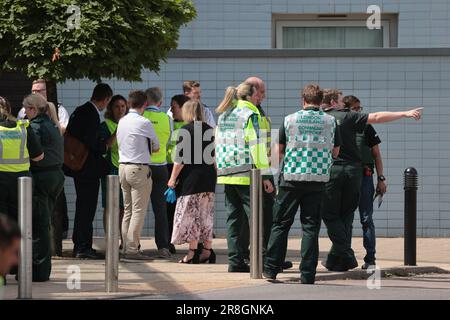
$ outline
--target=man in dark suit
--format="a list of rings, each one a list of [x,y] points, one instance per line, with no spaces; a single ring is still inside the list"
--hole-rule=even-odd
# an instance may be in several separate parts
[[[113,94],[112,90],[109,85],[102,83],[95,87],[90,101],[81,106],[77,107],[71,116],[67,128],[67,132],[85,144],[89,151],[88,156],[81,170],[75,172],[65,167],[65,174],[73,177],[77,196],[76,201],[76,208],[73,235],[72,239],[74,244],[73,256],[77,258],[88,259],[103,259],[104,255],[98,253],[92,248],[93,222],[97,207],[100,179],[100,177],[108,173],[108,165],[106,161],[102,156],[106,151],[108,141],[102,141],[100,137],[99,131],[101,120],[101,112],[106,108],[110,101]]]

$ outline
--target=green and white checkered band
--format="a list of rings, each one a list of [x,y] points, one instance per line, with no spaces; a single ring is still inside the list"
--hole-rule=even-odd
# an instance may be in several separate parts
[[[284,123],[286,135],[286,150],[284,159],[283,176],[286,181],[329,182],[329,173],[332,162],[332,150],[334,146],[334,139],[336,127],[335,121],[333,117],[321,111],[311,110],[301,110],[286,117]]]
[[[254,113],[251,109],[236,107],[231,109],[230,109],[219,117],[215,142],[215,152],[217,167],[217,175],[222,176],[250,171],[253,167],[251,162],[250,147],[249,143],[245,141],[245,128],[249,119]]]

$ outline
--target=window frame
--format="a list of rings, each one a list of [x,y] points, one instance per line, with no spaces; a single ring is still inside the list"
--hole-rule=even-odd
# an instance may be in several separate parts
[[[341,20],[310,20],[302,19],[300,20],[280,20],[276,21],[276,41],[275,45],[277,49],[289,49],[283,47],[283,27],[305,27],[303,28],[312,27],[359,27],[366,26],[366,20],[357,20],[353,19]],[[381,25],[383,32],[383,47],[379,48],[390,48],[391,41],[390,36],[390,20],[381,20]],[[355,48],[291,48],[294,49],[357,49]],[[372,49],[369,47],[364,47],[364,49]]]

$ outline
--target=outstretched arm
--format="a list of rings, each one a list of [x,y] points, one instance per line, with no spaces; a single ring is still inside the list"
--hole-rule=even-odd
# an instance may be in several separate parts
[[[424,108],[422,107],[414,109],[408,111],[394,112],[381,112],[371,113],[369,114],[367,123],[370,124],[379,123],[383,123],[395,121],[404,118],[413,118],[416,120],[420,120],[421,116],[421,110]]]

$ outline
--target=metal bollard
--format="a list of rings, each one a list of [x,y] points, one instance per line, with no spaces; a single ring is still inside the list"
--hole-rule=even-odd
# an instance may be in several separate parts
[[[251,240],[250,245],[251,255],[250,266],[251,268],[250,273],[251,279],[262,279],[263,263],[262,255],[263,239],[263,209],[262,200],[263,196],[261,172],[259,169],[252,169],[251,172],[250,201],[251,218],[250,225],[251,230],[250,231]]]
[[[105,275],[105,284],[106,292],[118,292],[118,280],[119,258],[119,239],[120,235],[119,230],[119,194],[120,190],[119,177],[116,175],[107,175],[107,191],[106,212],[107,216],[106,231],[106,252]]]
[[[408,167],[404,172],[404,189],[405,193],[404,214],[404,265],[415,266],[416,264],[416,247],[417,237],[416,233],[417,215],[417,200],[418,178],[418,174],[416,169],[412,167]]]
[[[18,177],[18,202],[19,216],[18,218],[22,236],[20,247],[18,277],[19,282],[18,291],[18,299],[32,299],[32,177]]]

